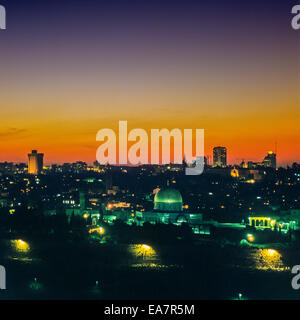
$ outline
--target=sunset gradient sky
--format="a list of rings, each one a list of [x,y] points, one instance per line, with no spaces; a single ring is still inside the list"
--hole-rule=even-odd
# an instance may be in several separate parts
[[[241,159],[260,161],[269,150],[274,150],[275,140],[278,146],[278,161],[281,166],[296,161],[300,162],[300,31],[294,31],[291,27],[291,7],[298,1],[278,0],[198,0],[166,1],[122,0],[81,0],[69,1],[65,0],[39,1],[1,0],[7,11],[7,30],[0,32],[0,161],[25,162],[27,153],[33,149],[45,152],[45,163],[60,163],[81,160],[91,163],[95,160],[97,147],[96,134],[99,129],[110,128],[117,130],[118,120],[128,120],[128,128],[181,128],[205,128],[205,153],[211,156],[213,147],[218,145],[227,146],[229,163],[240,163]]]

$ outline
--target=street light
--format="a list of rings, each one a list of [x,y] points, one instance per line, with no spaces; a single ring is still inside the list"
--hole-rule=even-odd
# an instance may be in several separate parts
[[[155,250],[150,246],[146,244],[137,244],[139,245],[135,245],[134,250],[136,254],[136,255],[140,256],[139,255],[143,257],[143,260],[146,257],[150,257],[155,255]]]
[[[17,251],[22,252],[28,252],[30,248],[28,243],[20,239],[16,240],[12,240],[12,242],[14,245]]]
[[[249,242],[253,242],[255,239],[253,235],[252,234],[248,234],[247,237],[247,238]]]

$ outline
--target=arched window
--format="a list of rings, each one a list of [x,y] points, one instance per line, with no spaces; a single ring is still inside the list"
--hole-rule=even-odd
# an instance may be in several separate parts
[[[264,226],[267,227],[268,227],[268,220],[265,220],[264,222]]]

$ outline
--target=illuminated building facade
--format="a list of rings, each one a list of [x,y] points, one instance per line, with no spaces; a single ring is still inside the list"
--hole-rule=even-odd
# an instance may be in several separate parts
[[[180,192],[175,189],[169,188],[161,190],[160,190],[155,194],[154,201],[154,210],[158,211],[177,212],[181,212],[183,209],[183,201]]]
[[[269,217],[255,216],[257,217],[249,217],[249,225],[254,227],[265,228],[274,228],[274,227],[276,224],[276,220]]]
[[[154,198],[154,211],[142,212],[137,211],[136,215],[143,223],[148,222],[152,224],[158,223],[179,225],[183,223],[187,223],[191,225],[197,225],[201,223],[203,218],[202,214],[196,213],[189,213],[183,211],[183,202],[182,197],[179,191],[175,189],[171,188],[167,188],[161,190],[157,192]]]
[[[227,151],[226,147],[222,147],[218,146],[220,147],[215,147],[213,150],[213,166],[216,167],[226,167],[227,165]]]
[[[263,163],[264,167],[270,167],[275,169],[276,167],[276,154],[274,152],[270,151],[269,151],[266,157],[264,158]]]
[[[295,221],[291,220],[291,215],[287,215],[284,217],[274,217],[255,216],[249,217],[249,225],[256,228],[257,229],[268,229],[275,230],[279,231],[283,233],[287,233],[289,230],[293,230],[298,227],[297,226],[297,221]]]
[[[43,160],[44,154],[36,152],[38,151],[33,149],[31,154],[28,154],[28,172],[29,174],[33,174],[35,175],[40,174],[43,168]]]
[[[139,226],[142,226],[145,222],[153,224],[161,223],[162,224],[170,224],[181,225],[182,223],[186,223],[192,226],[197,226],[203,222],[203,215],[199,213],[190,213],[182,210],[184,209],[181,193],[177,190],[172,188],[160,189],[155,195],[154,200],[154,208],[152,211],[138,210],[131,210],[125,202],[119,202],[118,204],[111,202],[106,206],[106,209],[103,215],[103,220],[111,225],[116,220],[121,220],[130,225],[134,223]]]

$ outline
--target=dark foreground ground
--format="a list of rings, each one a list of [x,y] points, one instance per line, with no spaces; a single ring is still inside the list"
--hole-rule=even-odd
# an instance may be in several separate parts
[[[300,264],[300,255],[299,250],[293,249],[278,250],[229,247],[222,248],[214,244],[180,245],[153,247],[155,253],[148,256],[139,254],[133,245],[108,245],[80,243],[63,243],[54,241],[31,243],[30,249],[25,252],[19,251],[12,245],[11,240],[2,240],[0,263],[5,266],[7,274],[7,290],[0,290],[0,299],[235,299],[240,292],[247,299],[300,299],[300,291],[293,290],[291,286],[292,275],[290,269],[294,264]]]

